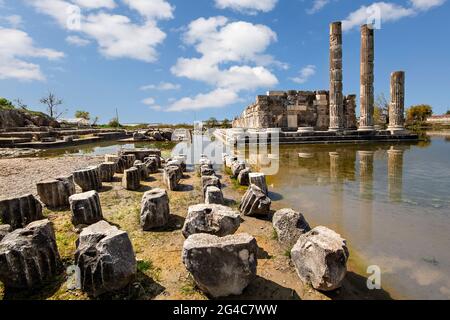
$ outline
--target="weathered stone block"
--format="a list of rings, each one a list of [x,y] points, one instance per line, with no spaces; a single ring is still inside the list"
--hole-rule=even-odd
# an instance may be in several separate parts
[[[136,156],[133,154],[122,154],[121,157],[125,162],[125,169],[129,169],[129,168],[133,167],[133,165],[136,160]]]
[[[231,166],[232,177],[235,178],[237,178],[240,172],[246,168],[246,166],[245,161],[241,161],[237,160],[233,162]]]
[[[38,287],[42,285],[60,272],[61,262],[56,243],[54,230],[51,222],[45,219],[32,222],[22,229],[18,229],[6,235],[0,243],[0,280],[6,287],[20,289],[30,289]]]
[[[41,201],[49,208],[53,209],[64,208],[69,206],[69,197],[76,192],[73,176],[68,176],[66,177],[59,177],[53,180],[49,180],[37,183],[36,185],[38,194]]]
[[[201,178],[203,194],[207,193],[206,192],[207,187],[212,186],[214,186],[220,189],[221,189],[221,183],[219,178],[215,176],[202,176]]]
[[[220,236],[224,236],[232,234],[236,232],[240,225],[240,216],[238,212],[226,206],[214,204],[198,204],[200,205],[189,206],[188,213],[182,231],[183,234],[186,238],[191,235],[197,233],[206,233]]]
[[[224,199],[223,195],[222,190],[218,188],[215,186],[210,186],[206,188],[205,197],[205,203],[208,204],[216,204],[223,205],[224,203]]]
[[[42,205],[33,195],[29,194],[20,197],[7,199],[0,201],[0,218],[2,223],[11,225],[10,226],[14,229],[22,228],[34,221],[43,219],[42,210]]]
[[[157,161],[156,158],[157,157],[150,157],[145,159],[145,164],[147,168],[148,173],[151,174],[157,173],[158,171],[159,166]]]
[[[93,190],[100,191],[102,187],[99,170],[99,166],[92,166],[84,169],[78,170],[73,173],[74,180],[77,185],[81,188],[83,192],[85,192]]]
[[[103,219],[102,210],[99,196],[96,191],[87,191],[89,192],[78,194],[72,195],[69,199],[72,216],[71,222],[74,226],[83,225],[90,225],[95,223]]]
[[[249,173],[249,178],[250,184],[253,184],[257,186],[267,195],[268,193],[268,188],[267,186],[265,174],[261,173]]]
[[[243,291],[256,276],[257,262],[257,243],[254,237],[247,234],[242,234],[227,236],[222,238],[207,234],[194,234],[185,241],[183,248],[183,262],[187,269],[191,274],[198,287],[205,292],[213,297],[223,297],[231,295],[240,295]]]
[[[160,228],[166,226],[169,221],[170,214],[169,203],[169,199],[166,190],[160,189],[153,189],[153,190],[146,192],[143,197],[141,203],[141,208],[140,219],[141,225],[144,231],[149,231],[156,228]]]
[[[99,168],[100,178],[102,182],[112,182],[114,179],[114,175],[116,171],[117,167],[117,164],[114,162],[105,162],[101,164],[100,163]]]
[[[125,170],[122,179],[122,185],[125,189],[133,191],[138,190],[140,187],[140,174],[139,170],[135,167],[131,167],[130,169]]]
[[[136,160],[134,163],[134,167],[135,167],[138,169],[140,177],[140,180],[145,181],[148,177],[149,176],[147,166],[139,160]]]
[[[247,168],[240,171],[238,177],[238,181],[241,186],[249,186],[250,184],[249,173],[250,175],[251,171],[249,168]]]
[[[297,241],[300,236],[305,233],[310,231],[311,229],[309,225],[302,214],[291,209],[282,209],[275,212],[272,222],[273,222],[273,226],[277,234],[278,240],[281,244],[287,247],[291,248]]]
[[[202,165],[200,168],[200,175],[203,176],[214,176],[215,174],[215,173],[214,169],[207,165]]]
[[[169,166],[164,168],[163,178],[164,182],[169,190],[173,191],[177,189],[180,178],[179,171],[180,171],[179,167],[175,166]]]
[[[6,224],[4,225],[0,225],[0,243],[4,237],[9,233],[13,230],[12,229],[10,225],[6,225]]]
[[[300,236],[297,242],[291,251],[291,258],[299,276],[303,282],[311,284],[315,289],[323,291],[330,291],[339,288],[346,274],[347,269],[346,264],[349,256],[349,252],[344,239],[334,231],[320,225],[307,233]]]
[[[127,233],[115,227],[110,225],[105,221],[101,221],[83,229],[77,242],[77,249],[75,255],[75,262],[81,271],[81,280],[82,290],[96,297],[104,293],[110,292],[121,289],[128,285],[135,277],[137,270],[135,255],[131,242]]]
[[[239,209],[241,213],[247,216],[252,215],[268,215],[270,212],[271,200],[266,195],[258,186],[251,184],[247,191],[244,195],[242,199],[240,204]]]

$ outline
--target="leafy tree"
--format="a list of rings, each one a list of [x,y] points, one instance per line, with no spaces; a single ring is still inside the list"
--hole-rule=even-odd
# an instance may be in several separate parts
[[[229,119],[225,118],[222,122],[222,127],[225,128],[229,128],[231,127],[231,123]]]
[[[90,113],[86,111],[78,110],[75,113],[75,117],[78,118],[84,119],[86,120],[90,120]]]
[[[206,122],[205,120],[205,124],[206,126],[211,128],[219,126],[219,123],[217,119],[213,117],[209,118]]]
[[[108,124],[109,127],[119,127],[121,126],[117,118],[116,117],[112,119],[111,119]]]
[[[429,105],[421,104],[423,105],[419,105],[411,106],[407,111],[407,121],[410,123],[418,123],[425,122],[427,118],[431,116],[433,114],[432,107]]]
[[[99,120],[99,117],[97,116],[93,119],[92,124],[92,126],[96,126]]]
[[[49,92],[47,96],[40,99],[40,103],[45,104],[47,107],[47,111],[51,118],[56,119],[60,118],[64,113],[66,111],[59,112],[59,106],[63,104],[63,100],[62,100],[58,98],[51,92]]]
[[[450,115],[450,111],[449,109],[446,113],[446,115]]]
[[[5,98],[1,98],[0,96],[0,109],[13,109],[15,108],[11,101],[10,101]]]
[[[374,105],[374,120],[375,124],[382,125],[388,122],[389,120],[389,103],[384,94],[382,93],[378,95],[377,96]]]

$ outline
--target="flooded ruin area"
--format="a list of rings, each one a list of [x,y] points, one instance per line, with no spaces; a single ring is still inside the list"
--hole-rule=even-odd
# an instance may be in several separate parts
[[[260,166],[262,171],[274,165],[279,167],[276,174],[268,175],[268,185],[272,192],[270,196],[278,207],[290,207],[303,213],[308,221],[314,225],[323,225],[334,229],[346,238],[351,249],[351,262],[361,275],[370,276],[366,273],[368,266],[380,266],[382,287],[394,298],[421,299],[446,299],[450,298],[450,216],[450,172],[449,168],[450,150],[449,133],[431,133],[427,142],[395,144],[383,143],[333,145],[302,145],[280,146],[279,157],[269,153],[269,157],[256,153],[247,154],[246,158],[251,164]]]

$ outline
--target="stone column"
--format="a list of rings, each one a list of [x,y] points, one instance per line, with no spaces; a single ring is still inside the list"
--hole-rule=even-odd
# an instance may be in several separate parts
[[[343,89],[342,78],[343,80],[342,69],[342,22],[335,22],[330,25],[330,120],[329,131],[339,131],[344,129],[344,122]]]
[[[388,155],[388,187],[389,199],[393,202],[402,202],[402,192],[403,186],[402,182],[403,178],[403,161],[404,151],[401,149],[393,146],[387,151]]]
[[[374,31],[372,25],[365,25],[361,26],[361,46],[360,77],[360,117],[359,130],[364,131],[370,131],[374,130],[374,63]]]
[[[393,131],[400,131],[404,130],[404,125],[405,121],[404,114],[405,85],[405,73],[402,71],[396,71],[391,74],[390,90],[391,100],[389,108],[389,123],[388,130]]]

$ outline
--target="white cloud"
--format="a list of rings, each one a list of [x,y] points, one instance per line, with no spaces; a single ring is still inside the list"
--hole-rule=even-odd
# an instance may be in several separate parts
[[[23,59],[32,58],[44,58],[50,60],[56,60],[64,57],[64,53],[51,49],[35,47],[32,39],[26,32],[16,29],[2,28],[0,27],[0,50],[0,79],[16,79],[28,81],[35,80],[45,80],[45,77],[42,72],[39,65],[28,62]]]
[[[158,19],[172,19],[173,15],[174,7],[170,5],[171,4],[164,0],[123,0],[129,7],[139,12],[143,16],[149,19],[157,18]]]
[[[69,44],[81,47],[86,46],[90,44],[90,41],[86,39],[73,35],[75,36],[70,36],[66,37],[66,42],[70,43]]]
[[[393,22],[401,19],[405,17],[409,17],[417,15],[418,13],[426,11],[432,8],[443,4],[447,0],[410,0],[411,7],[405,7],[394,3],[380,2],[373,3],[369,6],[362,6],[354,12],[350,13],[342,23],[342,27],[344,31],[348,31],[361,25],[372,22],[374,16],[379,15],[382,23],[387,22]]]
[[[185,44],[193,46],[202,55],[198,58],[179,58],[176,64],[171,69],[172,73],[177,76],[199,81],[206,83],[215,87],[214,91],[204,94],[200,94],[193,98],[187,97],[173,103],[169,110],[194,109],[223,106],[237,101],[239,91],[254,90],[262,87],[266,88],[274,86],[278,83],[277,77],[265,67],[260,65],[261,61],[274,62],[273,58],[265,53],[268,46],[277,40],[276,33],[266,26],[253,24],[241,21],[229,22],[227,18],[219,16],[206,19],[200,18],[190,23],[183,37]],[[215,92],[225,97],[221,102],[217,101],[213,103],[211,98]]]
[[[312,14],[316,13],[322,9],[328,4],[329,4],[330,0],[314,0],[313,3],[312,7],[309,9],[307,11],[308,14]]]
[[[190,97],[186,97],[172,103],[166,111],[179,111],[194,110],[198,110],[206,108],[214,108],[223,107],[235,103],[239,100],[238,94],[233,90],[223,89],[220,88],[205,94],[201,93],[192,98]]]
[[[157,90],[161,91],[176,90],[180,89],[182,87],[178,84],[174,84],[169,82],[160,82],[160,83],[156,85],[154,84],[146,85],[141,87],[140,90]]]
[[[155,106],[150,106],[150,110],[151,109],[155,111],[161,111],[162,109],[163,108],[159,105],[153,105]]]
[[[216,6],[221,9],[232,9],[244,13],[255,14],[259,11],[266,12],[273,10],[279,0],[215,0]]]
[[[91,10],[86,16],[81,11],[80,22],[80,30],[69,30],[73,32],[77,31],[85,37],[96,41],[98,45],[100,53],[106,57],[111,58],[128,58],[135,59],[147,62],[152,62],[156,61],[158,54],[156,47],[164,41],[166,35],[157,25],[157,19],[164,18],[171,18],[163,11],[154,15],[147,11],[146,21],[139,24],[135,23],[127,16],[98,11],[94,12]],[[39,12],[49,15],[55,19],[62,28],[69,29],[67,23],[70,19],[72,13],[69,9],[73,5],[70,2],[61,0],[24,0]],[[90,4],[92,8],[101,6],[106,7],[112,7],[114,1],[97,0]],[[127,0],[129,4],[137,4],[137,8],[144,10],[150,10],[147,4],[139,5],[140,2],[136,0]],[[170,6],[165,0],[158,0],[151,3],[162,5],[166,4]],[[88,0],[79,0],[86,4],[88,6]]]
[[[147,98],[143,100],[142,101],[143,104],[150,105],[154,105],[155,103],[155,99],[151,97]]]
[[[445,0],[410,0],[410,1],[414,7],[420,10],[427,10],[437,6],[439,6],[445,3],[447,1]]]
[[[21,16],[19,15],[10,15],[8,16],[0,17],[0,21],[2,21],[6,22],[9,26],[10,27],[15,29],[20,28],[23,26],[23,20]]]
[[[308,65],[306,66],[300,70],[299,74],[297,77],[291,78],[292,81],[299,84],[303,84],[307,82],[311,77],[315,75],[316,71],[316,66],[314,65]]]
[[[114,0],[72,0],[75,4],[81,7],[88,8],[88,9],[105,8],[112,9],[116,7]]]

